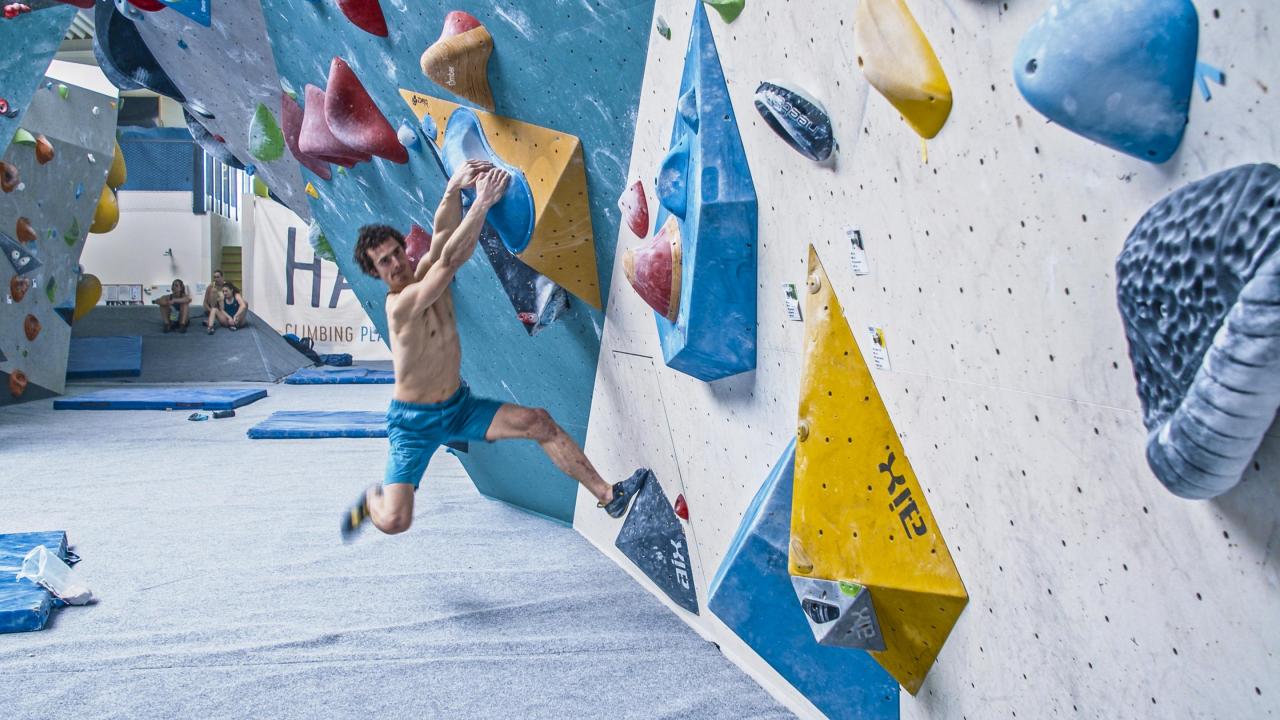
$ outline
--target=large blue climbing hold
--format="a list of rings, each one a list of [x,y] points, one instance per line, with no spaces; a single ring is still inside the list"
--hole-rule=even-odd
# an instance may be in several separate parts
[[[510,252],[516,254],[525,250],[530,241],[535,223],[535,208],[532,193],[527,180],[521,170],[505,162],[489,144],[477,115],[470,108],[460,107],[449,117],[441,153],[447,175],[451,177],[466,161],[473,159],[486,160],[507,171],[512,176],[504,197],[488,211],[487,222],[499,235]],[[465,189],[462,193],[467,204],[474,198],[475,189]]]
[[[695,3],[693,26],[686,55],[670,148],[656,183],[660,206],[655,226],[661,228],[671,214],[677,217],[683,253],[679,312],[675,323],[655,313],[666,365],[707,382],[755,369],[756,357],[757,207],[756,193],[712,33],[703,4]]]
[[[1117,261],[1118,297],[1148,431],[1147,460],[1159,480],[1178,496],[1207,499],[1221,494],[1238,484],[1280,408],[1280,208],[1280,168],[1269,164],[1239,166],[1193,183],[1162,199],[1145,214],[1130,234]]]
[[[1015,56],[1013,70],[1018,89],[1034,108],[1061,126],[1101,144],[1152,163],[1163,163],[1175,153],[1184,133],[1195,74],[1199,19],[1191,0],[1110,0],[1104,1],[1056,0],[1022,39]]]
[[[897,719],[899,715],[899,685],[867,652],[817,644],[797,600],[788,569],[788,559],[796,442],[792,439],[749,507],[710,587],[708,608],[769,664],[829,718]]]

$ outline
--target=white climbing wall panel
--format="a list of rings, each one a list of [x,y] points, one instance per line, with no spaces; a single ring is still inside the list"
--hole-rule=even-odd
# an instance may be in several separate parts
[[[868,88],[853,60],[853,0],[751,0],[734,24],[710,17],[759,197],[759,356],[756,371],[708,385],[664,367],[652,316],[615,264],[587,451],[606,478],[620,480],[642,463],[654,468],[669,493],[682,486],[689,503],[701,615],[679,614],[803,715],[815,712],[705,610],[707,588],[747,505],[795,429],[803,325],[787,320],[781,284],[804,282],[807,244],[815,244],[865,355],[870,356],[867,326],[884,327],[892,370],[873,372],[972,599],[918,696],[900,698],[906,718],[1080,717],[1272,717],[1280,707],[1280,432],[1274,426],[1241,486],[1213,502],[1190,502],[1174,497],[1149,473],[1143,454],[1146,436],[1115,297],[1114,261],[1130,228],[1152,203],[1191,180],[1243,163],[1280,160],[1280,67],[1275,54],[1280,6],[1267,0],[1198,5],[1201,25],[1200,57],[1228,74],[1208,104],[1195,92],[1187,134],[1175,158],[1157,167],[1104,148],[1048,123],[1017,94],[1010,67],[1019,38],[1049,5],[1048,0],[907,0],[953,85],[954,112],[922,161],[919,139],[882,97]],[[653,177],[666,150],[692,14],[692,0],[659,0],[657,11],[673,28],[670,41],[653,30],[629,179],[643,178],[653,204]],[[834,121],[839,157],[835,169],[814,166],[775,137],[752,107],[752,93],[762,79],[805,90],[823,103]],[[580,494],[575,527],[631,571],[612,544],[619,527]],[[853,273],[844,226],[861,230],[872,270],[868,276]],[[595,228],[619,234],[619,252],[640,242],[625,228]]]

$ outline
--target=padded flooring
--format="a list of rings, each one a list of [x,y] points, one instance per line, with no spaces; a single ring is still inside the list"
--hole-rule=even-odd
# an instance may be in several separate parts
[[[102,600],[97,605],[59,609],[41,632],[9,635],[0,640],[0,695],[6,719],[63,717],[478,718],[777,718],[789,713],[576,532],[480,496],[452,456],[438,454],[418,495],[414,527],[399,537],[366,533],[349,547],[338,542],[338,515],[366,484],[381,480],[388,441],[372,439],[249,441],[244,431],[276,410],[385,410],[392,388],[384,385],[308,387],[277,385],[266,399],[240,409],[234,418],[195,423],[179,412],[54,412],[48,399],[0,409],[0,453],[5,467],[0,488],[0,526],[11,532],[62,527],[83,559],[76,570]]]

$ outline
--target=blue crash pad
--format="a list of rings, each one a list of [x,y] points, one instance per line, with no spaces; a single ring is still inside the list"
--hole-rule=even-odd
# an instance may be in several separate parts
[[[899,685],[866,651],[818,645],[798,601],[788,571],[788,566],[795,445],[793,439],[751,503],[710,587],[708,608],[821,711],[831,718],[897,719],[899,715]]]
[[[247,431],[249,439],[302,439],[325,438],[387,438],[386,412],[358,411],[277,411]]]
[[[70,379],[99,378],[106,377],[135,377],[141,375],[142,363],[142,336],[106,336],[104,337],[75,337],[71,338],[66,377]]]
[[[286,377],[284,381],[287,384],[305,385],[324,384],[394,384],[394,375],[392,371],[355,367],[344,368],[307,368],[301,369]]]
[[[15,577],[27,553],[37,546],[43,545],[61,559],[66,560],[66,534],[62,531],[0,534],[0,633],[35,631],[43,628],[52,609],[60,602],[48,591],[26,578],[20,580]]]
[[[267,391],[237,388],[208,388],[140,387],[108,389],[53,401],[55,410],[158,410],[181,409],[226,410],[244,406],[267,396]]]
[[[1179,145],[1187,122],[1198,47],[1198,17],[1191,0],[1112,0],[1108,2],[1077,2],[1056,0],[1022,39],[1015,55],[1013,71],[1018,88],[1029,104],[1056,124],[1106,146],[1153,163],[1168,161]]]
[[[708,382],[756,368],[757,202],[756,193],[704,5],[696,2],[669,151],[655,184],[661,205],[654,227],[661,228],[671,214],[678,219],[683,254],[679,313],[675,324],[654,313],[667,366]]]

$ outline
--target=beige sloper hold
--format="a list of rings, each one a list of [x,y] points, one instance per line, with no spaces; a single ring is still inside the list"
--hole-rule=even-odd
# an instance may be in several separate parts
[[[427,77],[456,95],[472,101],[492,112],[495,107],[487,76],[487,65],[494,46],[493,39],[487,29],[473,16],[463,11],[454,11],[447,16],[442,34],[421,56],[421,69]]]

